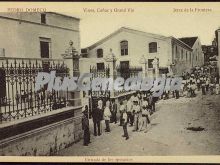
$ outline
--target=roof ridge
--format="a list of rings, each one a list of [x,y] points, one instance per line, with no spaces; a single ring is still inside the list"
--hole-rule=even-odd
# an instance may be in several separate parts
[[[167,38],[169,37],[158,34],[151,33],[138,30],[123,26],[121,26],[121,27],[111,33],[105,37],[99,40],[93,44],[92,45],[85,47],[90,49],[92,48],[96,45],[108,39],[115,34],[122,31],[123,30],[128,30],[137,32],[142,33],[148,34],[151,35],[158,36],[158,38]]]
[[[144,31],[135,29],[133,29],[129,27],[122,26],[121,28],[123,28],[128,30],[137,31],[135,32],[140,32],[148,34],[155,35],[163,37],[168,37],[161,34],[158,34]]]
[[[198,38],[198,36],[194,36],[192,37],[182,37],[178,39],[185,38]]]
[[[75,19],[80,20],[80,18],[66,14],[61,13],[57,12],[48,12],[50,11],[44,13],[54,14],[62,16],[71,18]]]

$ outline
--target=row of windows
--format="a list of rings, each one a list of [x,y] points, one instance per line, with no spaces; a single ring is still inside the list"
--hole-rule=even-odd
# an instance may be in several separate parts
[[[128,41],[121,41],[120,44],[121,56],[129,55],[128,54]],[[156,53],[157,51],[157,42],[153,42],[149,43],[148,47],[149,49],[149,53]],[[97,49],[97,58],[102,58],[103,56],[103,49],[99,48],[101,49]]]

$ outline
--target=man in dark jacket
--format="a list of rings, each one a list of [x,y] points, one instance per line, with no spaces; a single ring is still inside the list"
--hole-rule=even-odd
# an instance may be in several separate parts
[[[90,137],[89,122],[88,115],[86,114],[88,114],[87,110],[85,110],[83,111],[82,124],[82,128],[84,132],[84,144],[83,142],[84,146],[88,146],[88,145],[90,142]]]
[[[150,106],[151,110],[150,114],[154,113],[155,111],[155,104],[158,99],[158,97],[153,97],[153,94],[152,93],[148,93],[148,102]]]
[[[117,103],[116,105],[115,100],[112,100],[112,107],[111,105],[112,109],[111,107],[112,119],[112,123],[113,121],[116,125],[117,121],[117,115],[116,117],[117,111]]]

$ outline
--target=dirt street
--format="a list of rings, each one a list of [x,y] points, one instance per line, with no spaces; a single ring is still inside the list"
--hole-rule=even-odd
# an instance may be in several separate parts
[[[128,127],[130,139],[126,140],[121,137],[123,133],[122,127],[119,127],[118,124],[111,124],[111,133],[104,133],[98,137],[91,136],[91,144],[88,146],[83,146],[83,140],[67,148],[62,150],[56,155],[65,156],[147,156],[145,155],[151,156],[158,155],[156,156],[171,155],[220,155],[220,149],[220,95],[207,95],[203,96],[199,93],[195,98],[186,98],[182,97],[179,99],[160,100],[156,105],[156,112],[151,117],[151,127],[147,133],[141,132],[132,132],[132,127]],[[92,122],[90,122],[91,128],[90,132],[93,132]],[[105,126],[103,121],[102,127],[104,131]]]

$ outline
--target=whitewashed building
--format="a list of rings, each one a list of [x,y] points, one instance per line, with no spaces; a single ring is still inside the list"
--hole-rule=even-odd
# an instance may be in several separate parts
[[[0,55],[6,57],[41,58],[61,58],[61,55],[69,45],[69,41],[72,40],[77,51],[80,51],[80,38],[79,25],[80,19],[74,17],[52,12],[42,13],[32,13],[23,12],[19,13],[0,13],[0,37],[3,42],[0,43]]]
[[[179,40],[180,40],[191,47],[193,50],[193,54],[192,64],[193,68],[195,66],[202,66],[204,63],[204,54],[202,50],[202,46],[199,38],[197,37],[185,37],[183,38],[179,38]]]
[[[54,69],[59,76],[64,76],[68,74],[73,75],[76,71],[78,74],[78,62],[70,55],[72,50],[77,54],[80,50],[80,34],[79,27],[80,19],[70,16],[52,12],[39,13],[39,12],[34,13],[30,12],[18,12],[16,13],[0,13],[0,36],[1,40],[0,45],[0,99],[1,105],[9,105],[13,110],[18,108],[23,105],[22,109],[28,104],[28,100],[40,100],[39,97],[43,100],[50,100],[46,104],[51,106],[55,102],[48,96],[46,96],[45,91],[42,95],[34,92],[35,83],[36,77],[38,72],[49,72]],[[58,97],[55,99],[67,98],[76,99],[75,104],[80,105],[80,92],[75,92],[68,95],[60,92],[52,95]],[[38,104],[42,105],[43,101]]]
[[[152,75],[156,71],[153,67],[152,61],[157,57],[159,63],[158,68],[159,74],[166,73],[178,75],[181,75],[183,71],[190,71],[191,67],[202,64],[203,59],[200,48],[200,42],[198,38],[196,40],[193,45],[189,45],[181,40],[174,37],[170,36],[169,37],[145,32],[124,27],[123,27],[90,46],[86,48],[82,49],[82,56],[85,57],[82,61],[89,61],[85,59],[88,58],[90,62],[86,64],[89,64],[101,69],[108,64],[105,60],[105,58],[109,53],[109,51],[111,48],[117,59],[116,65],[128,68],[132,66],[142,66],[148,75]],[[88,68],[83,67],[82,72],[86,71]],[[145,68],[143,65],[143,57],[145,60]]]

